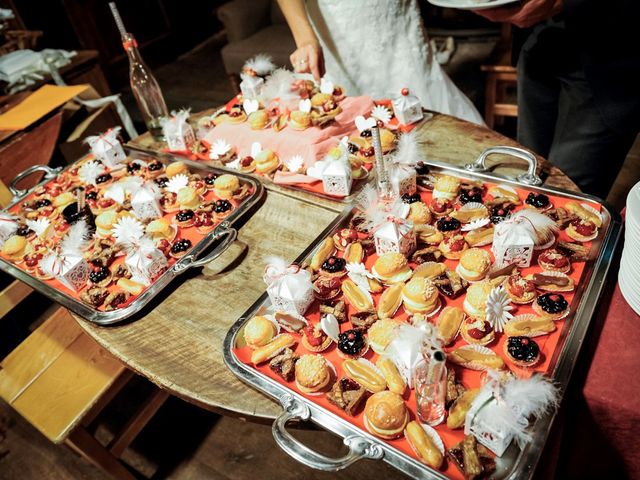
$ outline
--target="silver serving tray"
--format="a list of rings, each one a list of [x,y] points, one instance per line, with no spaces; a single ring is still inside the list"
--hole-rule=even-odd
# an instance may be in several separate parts
[[[91,322],[101,325],[108,325],[123,321],[137,313],[157,296],[174,278],[194,267],[200,267],[212,261],[223,253],[237,237],[237,231],[233,226],[239,219],[256,207],[264,193],[261,183],[250,177],[238,172],[232,172],[239,178],[240,182],[251,186],[253,193],[242,201],[237,209],[196,244],[191,249],[188,254],[181,258],[161,275],[140,295],[126,307],[107,312],[97,310],[38,279],[4,259],[0,258],[0,269],[27,284],[36,290]],[[39,165],[30,167],[16,176],[8,187],[14,196],[6,209],[13,207],[28,195],[37,187],[45,184],[63,171],[73,166],[73,163],[63,169]],[[157,160],[165,164],[184,159],[172,155],[147,152],[124,148],[129,157],[145,160]],[[28,190],[21,190],[15,187],[21,180],[36,172],[44,172],[44,178],[40,183]],[[186,162],[192,171],[199,170],[204,173],[228,173],[222,169],[211,167],[195,162]],[[198,257],[214,245],[214,249],[201,258]]]
[[[266,292],[234,323],[224,340],[224,360],[229,369],[241,380],[259,391],[268,395],[282,405],[283,411],[275,420],[272,431],[276,443],[293,458],[308,467],[328,471],[338,471],[363,458],[383,460],[413,478],[430,479],[447,479],[442,472],[432,469],[320,406],[310,402],[301,395],[238,360],[233,351],[243,324],[259,311],[271,305]],[[432,170],[464,178],[503,183],[541,193],[546,193],[570,199],[594,201],[602,205],[603,223],[599,237],[593,241],[590,258],[586,263],[582,279],[576,290],[572,306],[573,320],[565,325],[551,361],[548,374],[559,387],[562,397],[568,384],[584,339],[603,288],[622,225],[620,215],[596,197],[540,186],[543,182],[536,174],[536,158],[527,151],[510,147],[496,147],[487,150],[474,162],[462,169],[443,164],[428,163]],[[551,412],[537,419],[530,429],[533,439],[522,450],[512,444],[502,457],[496,457],[497,470],[491,478],[517,480],[532,478],[557,412]],[[286,429],[286,423],[293,420],[312,422],[342,438],[349,451],[342,458],[329,458],[312,450],[293,437]],[[487,173],[486,158],[493,153],[511,154],[529,162],[528,172],[514,179]],[[354,212],[353,208],[346,208],[295,261],[299,264],[310,259],[322,240],[337,229],[346,227]]]

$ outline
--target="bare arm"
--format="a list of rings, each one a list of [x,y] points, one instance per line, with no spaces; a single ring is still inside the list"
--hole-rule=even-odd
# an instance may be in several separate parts
[[[278,0],[278,3],[285,17],[294,37],[297,48],[290,56],[290,60],[296,72],[307,73],[311,73],[318,81],[324,73],[324,62],[322,49],[310,23],[307,17],[304,0]]]

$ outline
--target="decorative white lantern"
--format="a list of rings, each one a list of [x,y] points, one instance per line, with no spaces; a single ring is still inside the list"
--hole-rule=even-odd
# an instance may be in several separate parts
[[[146,185],[132,192],[131,201],[132,209],[135,215],[141,220],[158,218],[163,215],[159,202],[160,195],[157,189],[152,185]]]
[[[77,292],[86,286],[91,270],[90,266],[81,253],[74,252],[60,253],[52,252],[42,259],[41,267],[43,271],[53,276],[64,285],[71,290]]]
[[[313,285],[311,281],[311,274],[306,270],[301,269],[295,265],[291,265],[287,266],[281,259],[275,259],[265,268],[264,281],[268,285],[267,292],[272,304],[276,310],[295,313],[303,316],[314,300],[313,289]]]
[[[378,227],[374,234],[374,239],[376,250],[378,256],[391,252],[400,253],[408,257],[416,248],[416,237],[413,228],[413,222],[398,218],[393,218]]]
[[[175,151],[189,151],[196,141],[195,133],[187,121],[189,114],[189,110],[182,110],[176,113],[173,113],[173,118],[163,121],[163,134],[169,149]]]
[[[534,250],[535,240],[531,233],[531,225],[527,223],[526,219],[517,218],[515,219],[508,219],[498,224],[495,228],[492,249],[496,265],[503,266],[514,264],[520,267],[525,268],[530,266]]]
[[[417,96],[410,95],[408,88],[404,88],[401,92],[401,96],[393,100],[392,104],[393,104],[394,113],[400,124],[407,125],[417,122],[423,119],[424,117],[422,109],[422,105]]]
[[[253,99],[258,98],[261,94],[265,82],[264,79],[258,76],[250,75],[243,73],[240,74],[242,80],[240,84],[240,89],[243,97]]]
[[[472,434],[476,437],[477,441],[492,451],[498,456],[502,456],[512,441],[514,436],[512,432],[506,430],[500,427],[503,425],[492,422],[492,416],[504,413],[496,409],[497,401],[490,390],[483,389],[474,400],[466,418],[465,427],[465,434]]]
[[[353,181],[351,168],[347,160],[341,157],[340,159],[334,160],[329,160],[328,164],[322,173],[323,188],[325,193],[337,196],[347,196],[350,194]]]
[[[150,285],[153,280],[166,270],[168,263],[166,258],[162,252],[154,245],[153,241],[144,236],[137,245],[133,245],[128,248],[128,252],[124,262],[132,274],[132,280],[145,285]]]
[[[417,176],[415,168],[408,168],[398,165],[392,168],[390,178],[391,186],[393,191],[396,196],[411,195],[415,194],[417,190]]]
[[[111,169],[115,168],[122,162],[126,160],[126,155],[120,142],[117,138],[122,127],[115,127],[98,136],[91,136],[86,138],[85,142],[89,144],[92,154],[105,166]]]

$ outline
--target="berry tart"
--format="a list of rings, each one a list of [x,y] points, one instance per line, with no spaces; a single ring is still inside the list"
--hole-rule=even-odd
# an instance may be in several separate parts
[[[107,287],[111,282],[113,278],[111,271],[105,266],[96,266],[93,270],[89,275],[89,281],[92,286],[103,287]]]
[[[579,218],[574,218],[569,224],[566,230],[567,235],[578,242],[587,242],[596,238],[598,234],[598,229],[596,224],[592,221]]]
[[[188,228],[194,225],[195,215],[194,211],[190,209],[183,209],[178,211],[178,212],[175,216],[175,220],[177,225],[182,228]]]
[[[339,334],[338,347],[338,355],[344,358],[356,359],[363,356],[368,350],[368,342],[363,332],[358,329],[351,329]]]
[[[429,205],[429,209],[434,216],[438,218],[443,217],[449,215],[453,211],[453,207],[450,201],[445,199],[433,198]]]
[[[529,337],[525,336],[515,336],[511,337],[508,337],[503,346],[504,352],[507,357],[511,362],[520,367],[531,367],[538,363],[540,359],[540,349],[537,343]]]
[[[324,301],[331,300],[337,297],[341,292],[341,282],[339,278],[320,275],[313,283],[314,289],[314,296],[318,299]]]
[[[554,271],[563,273],[567,273],[571,268],[571,263],[569,258],[556,249],[551,249],[543,252],[539,255],[537,260],[539,265],[546,271]]]
[[[461,222],[455,218],[448,216],[443,216],[437,220],[436,225],[437,229],[441,232],[446,235],[454,235],[460,232],[461,228]]]
[[[525,204],[540,211],[544,211],[549,209],[553,207],[547,195],[541,193],[537,194],[533,192],[530,192],[525,200]]]
[[[469,317],[464,320],[460,328],[460,334],[467,343],[478,345],[486,345],[492,342],[495,337],[494,331],[490,323],[486,320]]]
[[[184,256],[190,250],[192,246],[192,242],[188,239],[179,239],[172,244],[170,248],[170,255],[174,258],[178,259]]]
[[[321,328],[320,324],[318,323],[312,325],[310,324],[303,328],[303,333],[301,343],[308,350],[317,353],[326,350],[332,344],[332,340]]]
[[[198,211],[196,214],[193,225],[195,226],[197,231],[202,234],[206,234],[210,232],[215,227],[215,223],[214,214],[208,211]]]
[[[527,304],[533,302],[536,297],[536,290],[535,285],[531,280],[523,278],[519,273],[507,277],[504,284],[506,291],[513,303],[520,304]]]
[[[443,254],[447,259],[452,259],[456,260],[460,258],[465,250],[469,249],[469,246],[463,236],[458,234],[446,236],[442,242],[440,243],[438,247]]]
[[[346,268],[346,260],[342,258],[334,256],[331,256],[322,263],[320,270],[320,274],[325,277],[331,277],[338,278],[343,276],[347,273]]]
[[[228,200],[224,199],[220,199],[213,202],[212,210],[217,218],[225,218],[230,215],[233,209],[233,204]]]
[[[569,305],[563,295],[558,293],[545,293],[545,294],[538,296],[533,306],[535,312],[542,317],[552,320],[559,320],[565,317],[569,312]]]

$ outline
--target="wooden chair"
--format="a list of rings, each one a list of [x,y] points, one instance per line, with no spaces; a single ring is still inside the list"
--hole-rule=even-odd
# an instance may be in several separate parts
[[[511,66],[511,25],[503,22],[501,30],[501,37],[492,54],[489,63],[481,66],[481,70],[486,73],[485,96],[485,121],[488,127],[493,129],[496,123],[496,120],[500,121],[504,117],[518,117],[518,109],[517,104],[506,103],[505,94],[509,86],[517,87],[517,71],[515,67]]]

